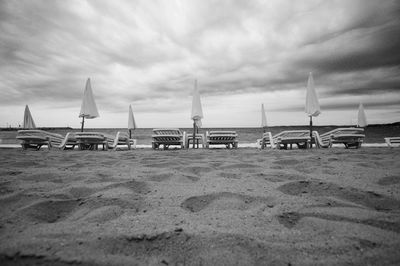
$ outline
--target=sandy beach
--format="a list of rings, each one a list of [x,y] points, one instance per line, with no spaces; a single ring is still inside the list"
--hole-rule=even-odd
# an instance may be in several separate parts
[[[261,150],[248,148],[235,150],[216,149],[212,150],[179,150],[157,151],[142,149],[131,151],[23,151],[19,149],[0,149],[0,213],[0,265],[323,265],[399,265],[400,258],[400,149],[376,148],[362,148],[358,150],[339,148],[320,150]]]

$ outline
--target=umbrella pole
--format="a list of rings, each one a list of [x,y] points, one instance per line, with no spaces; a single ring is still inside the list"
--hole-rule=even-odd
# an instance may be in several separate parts
[[[81,125],[82,123],[81,128],[81,132],[83,132],[84,124],[84,117],[83,115],[82,120]]]
[[[130,128],[129,130],[129,137],[131,140],[132,137],[132,133]]]
[[[310,116],[310,148],[312,148],[312,138],[313,140],[312,131],[312,125],[313,127],[312,120],[312,116]]]
[[[194,121],[193,126],[193,148],[195,148],[195,136],[196,124]]]
[[[197,146],[196,144],[198,150],[199,146],[199,141],[200,140],[196,139],[196,142]],[[199,130],[198,126],[197,128],[196,126],[196,134],[198,134]]]

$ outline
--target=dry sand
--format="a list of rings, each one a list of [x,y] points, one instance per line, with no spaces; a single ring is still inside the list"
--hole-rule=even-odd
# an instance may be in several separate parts
[[[325,150],[293,150],[289,151],[248,149],[228,150],[179,150],[159,151],[145,150],[123,151],[23,151],[19,149],[0,150],[0,265],[7,265],[323,265],[400,265],[400,149],[376,148],[364,148],[357,150],[334,149]]]

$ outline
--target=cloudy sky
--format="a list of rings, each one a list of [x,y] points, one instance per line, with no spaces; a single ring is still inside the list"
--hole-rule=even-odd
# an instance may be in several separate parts
[[[400,122],[400,1],[352,0],[335,1],[323,0],[286,1],[282,0],[144,0],[140,1],[62,0],[0,0],[0,126],[17,126],[22,123],[24,107],[28,104],[37,126],[63,126],[80,127],[79,112],[86,80],[90,77],[100,117],[87,121],[86,127],[127,127],[129,103],[131,104],[139,127],[191,127],[190,115],[194,80],[197,79],[202,101],[205,127],[261,126],[261,103],[265,105],[269,125],[308,124],[304,108],[308,73],[312,71],[322,111],[321,115],[314,120],[316,125],[356,123],[357,111],[360,101],[364,104],[369,123]]]

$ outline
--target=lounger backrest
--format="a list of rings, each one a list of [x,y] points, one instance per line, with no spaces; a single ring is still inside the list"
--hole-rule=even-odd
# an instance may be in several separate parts
[[[210,136],[215,135],[237,135],[236,131],[211,131],[209,132]]]
[[[323,139],[326,135],[327,136],[346,134],[362,134],[364,133],[364,129],[362,128],[338,128],[320,135]]]
[[[206,138],[210,140],[218,141],[231,140],[235,140],[237,137],[237,133],[234,131],[212,131],[208,132],[207,130],[206,134]]]
[[[156,135],[182,135],[182,131],[181,133],[180,129],[173,128],[171,129],[153,129],[153,134]]]

